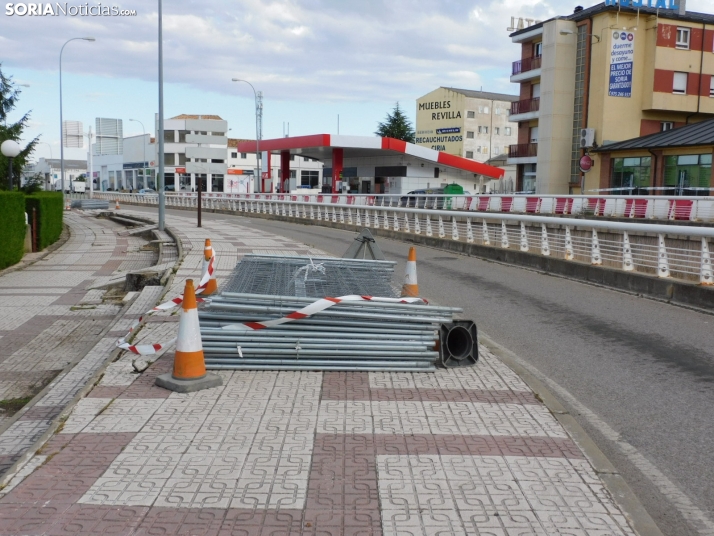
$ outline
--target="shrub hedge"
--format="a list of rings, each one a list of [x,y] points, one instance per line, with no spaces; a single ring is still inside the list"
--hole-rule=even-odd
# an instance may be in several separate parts
[[[32,208],[37,209],[38,237],[38,244],[40,251],[59,239],[63,226],[63,196],[61,192],[39,192],[25,197],[25,207],[30,223],[32,223]]]
[[[25,222],[25,196],[19,192],[14,192],[0,191],[0,269],[13,265],[21,260],[24,252],[24,240],[26,231]]]

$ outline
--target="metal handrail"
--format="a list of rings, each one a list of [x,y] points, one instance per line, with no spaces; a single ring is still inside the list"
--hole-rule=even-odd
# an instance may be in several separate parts
[[[287,199],[316,202],[331,205],[342,203],[355,206],[389,206],[481,212],[569,215],[592,218],[605,217],[628,218],[640,221],[655,220],[672,220],[714,222],[714,196],[659,196],[603,195],[599,196],[577,195],[491,194],[462,195],[424,194],[327,194],[309,192],[286,194],[245,194],[203,193],[203,198],[234,200],[242,199],[265,201]],[[182,199],[195,199],[196,194],[189,192],[176,192],[166,196]],[[99,197],[111,200],[133,194],[103,192]],[[136,202],[147,203],[151,198],[151,194],[141,194]]]
[[[299,221],[307,219],[337,222],[358,227],[376,227],[398,231],[509,249],[517,248],[525,252],[533,250],[542,255],[612,267],[626,271],[637,271],[662,277],[693,281],[698,279],[701,285],[714,285],[709,243],[714,237],[714,227],[683,225],[678,226],[644,223],[498,212],[463,211],[338,203],[330,204],[314,201],[285,199],[297,196],[275,195],[276,199],[221,196],[201,199],[204,208],[239,213],[244,212],[278,215]],[[195,197],[171,195],[169,205],[192,208],[198,202]],[[156,204],[156,196],[141,196],[133,194],[132,202]]]

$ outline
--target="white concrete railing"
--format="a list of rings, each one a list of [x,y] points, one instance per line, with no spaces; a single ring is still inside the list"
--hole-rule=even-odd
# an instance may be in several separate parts
[[[714,285],[709,243],[714,237],[714,227],[705,226],[640,223],[524,214],[455,211],[397,207],[322,203],[318,202],[219,196],[209,196],[202,199],[202,208],[235,212],[273,214],[300,220],[310,219],[337,222],[357,227],[380,228],[477,244],[537,253],[541,255],[621,269],[692,281],[697,279],[701,285]],[[153,205],[157,203],[157,195],[117,194],[100,194],[106,199]],[[172,195],[166,198],[168,207],[196,207],[196,197]]]
[[[233,200],[242,199],[266,201],[289,200],[337,205],[342,204],[357,206],[402,207],[481,212],[488,212],[621,218],[695,221],[714,222],[714,197],[608,195],[604,196],[492,195],[418,195],[310,194],[243,194],[203,193],[202,197],[209,199],[224,199]],[[197,193],[167,192],[165,197],[195,198]],[[108,196],[129,195],[110,192],[101,192],[94,195]]]

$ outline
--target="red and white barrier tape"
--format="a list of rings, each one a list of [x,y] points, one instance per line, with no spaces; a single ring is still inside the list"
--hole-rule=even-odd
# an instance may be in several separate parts
[[[272,327],[297,320],[303,319],[339,303],[349,301],[367,301],[391,303],[429,303],[421,298],[385,298],[368,296],[352,295],[348,295],[336,298],[324,298],[316,301],[297,311],[293,312],[282,318],[257,322],[248,322],[223,326],[222,329],[238,331],[240,330],[251,331],[264,329]]]
[[[132,324],[127,335],[118,340],[116,344],[117,347],[128,351],[138,355],[152,355],[176,342],[176,338],[167,342],[159,344],[131,345],[125,341],[143,320],[155,312],[169,310],[179,306],[183,300],[183,295],[180,295],[155,307],[137,319]],[[208,262],[204,260],[202,271],[202,277],[196,290],[196,294],[200,294],[204,291],[215,271],[215,250],[211,247],[211,257]],[[196,302],[205,302],[206,300],[197,296]]]

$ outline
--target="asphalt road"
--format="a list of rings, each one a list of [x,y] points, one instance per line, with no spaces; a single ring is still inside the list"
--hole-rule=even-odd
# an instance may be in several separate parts
[[[419,246],[417,266],[421,295],[437,303],[463,307],[464,317],[475,321],[480,330],[540,372],[553,392],[580,423],[623,476],[664,534],[674,536],[714,534],[714,329],[714,316],[611,290],[514,267]],[[340,230],[242,217],[246,224],[310,244],[334,255],[343,255],[356,233]],[[380,238],[376,240],[388,259],[398,261],[397,274],[403,275],[409,244]],[[205,213],[204,218],[237,217]]]

